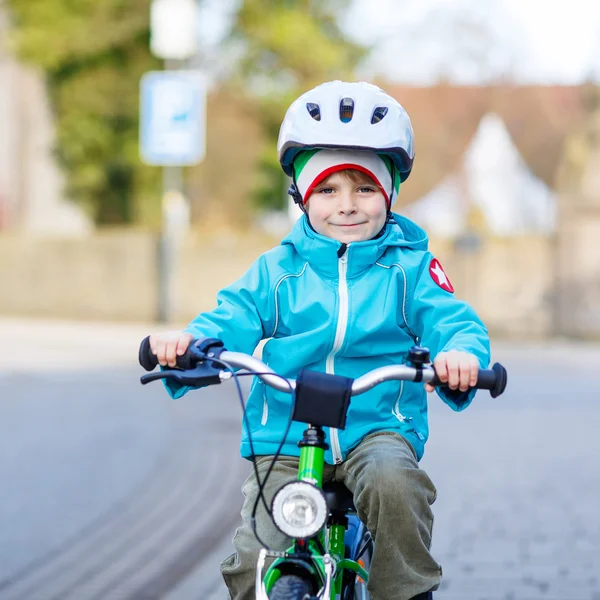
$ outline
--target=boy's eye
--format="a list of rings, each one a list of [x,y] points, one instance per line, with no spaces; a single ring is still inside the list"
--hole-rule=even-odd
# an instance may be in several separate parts
[[[329,187],[325,187],[316,190],[316,193],[320,193],[329,194],[333,193],[333,188]]]
[[[364,186],[360,188],[359,187],[359,192],[362,193],[372,193],[376,192],[376,189],[374,187],[370,186]]]

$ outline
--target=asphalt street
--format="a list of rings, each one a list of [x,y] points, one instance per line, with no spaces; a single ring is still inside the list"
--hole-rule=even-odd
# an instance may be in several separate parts
[[[158,384],[141,387],[136,359],[138,341],[153,328],[143,326],[0,320],[0,600],[74,600],[144,598],[223,600],[227,597],[218,573],[218,562],[229,553],[242,502],[240,488],[251,467],[238,456],[241,411],[232,385],[191,394],[173,403]],[[481,392],[468,410],[456,414],[430,395],[431,435],[422,464],[437,486],[433,550],[444,569],[444,583],[435,600],[600,600],[600,395],[596,381],[600,372],[600,346],[565,341],[531,344],[504,341],[494,344],[494,357],[509,369],[509,386],[504,397],[493,399]]]

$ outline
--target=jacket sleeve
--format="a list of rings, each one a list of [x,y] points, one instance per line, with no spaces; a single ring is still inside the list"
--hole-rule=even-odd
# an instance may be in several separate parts
[[[487,329],[469,304],[456,298],[453,292],[445,291],[433,278],[430,272],[430,266],[434,256],[430,253],[426,253],[420,265],[414,291],[408,302],[408,315],[409,325],[420,340],[420,344],[430,349],[432,360],[441,352],[456,350],[467,352],[477,357],[481,368],[488,368],[490,357],[489,339]],[[438,388],[437,393],[451,408],[458,411],[465,409],[475,396],[476,390],[471,390],[467,392],[453,391],[446,388]]]
[[[217,294],[217,307],[211,311],[202,313],[193,319],[185,329],[197,339],[207,337],[220,339],[227,350],[252,354],[259,342],[265,335],[266,324],[270,322],[272,313],[270,287],[270,278],[264,254],[257,260],[241,278]],[[193,388],[189,386],[182,386],[172,381],[163,380],[165,387],[172,398],[179,398]]]

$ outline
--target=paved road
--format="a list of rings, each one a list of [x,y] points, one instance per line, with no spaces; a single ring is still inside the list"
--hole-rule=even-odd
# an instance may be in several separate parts
[[[600,368],[600,350],[596,347],[562,344],[517,348],[498,344],[497,358],[510,370],[510,387],[506,396],[493,400],[482,395],[465,413],[454,414],[435,403],[432,407],[431,438],[423,464],[437,484],[435,551],[444,568],[445,578],[440,600],[600,600],[600,396],[597,379]]]
[[[167,600],[220,600],[226,597],[217,569],[219,560],[229,553],[241,502],[240,487],[249,466],[237,456],[240,412],[233,395],[209,391],[171,403],[158,385],[143,388],[136,382],[140,371],[134,366],[137,343],[148,328],[132,326],[0,321],[0,600],[163,598]],[[444,567],[445,580],[437,600],[600,600],[600,395],[595,380],[600,369],[600,346],[563,343],[532,345],[497,343],[495,357],[510,369],[510,388],[504,398],[493,400],[482,394],[468,410],[457,415],[431,397],[431,438],[422,464],[439,488],[435,509],[434,551]],[[36,358],[32,373],[24,378],[23,367],[33,352]]]

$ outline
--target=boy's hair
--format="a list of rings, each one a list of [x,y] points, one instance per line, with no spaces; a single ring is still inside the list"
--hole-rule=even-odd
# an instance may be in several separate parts
[[[375,181],[367,174],[357,169],[344,169],[333,173],[330,175],[319,184],[320,185],[328,182],[330,178],[337,174],[341,175],[344,179],[348,180],[356,184],[365,183],[376,186],[379,190],[379,187]]]

